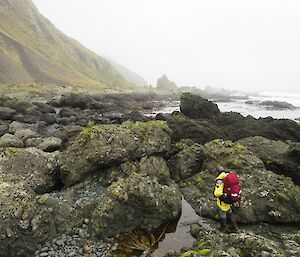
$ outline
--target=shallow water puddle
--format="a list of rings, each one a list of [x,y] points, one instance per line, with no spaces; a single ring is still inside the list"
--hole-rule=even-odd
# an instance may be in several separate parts
[[[158,248],[150,255],[153,257],[161,257],[165,255],[168,251],[172,249],[176,251],[180,250],[184,247],[191,247],[195,241],[195,237],[194,239],[189,232],[190,230],[190,224],[197,223],[200,217],[196,214],[193,208],[189,205],[183,197],[182,199],[182,213],[178,221],[175,231],[170,233],[166,233],[164,239],[158,244]]]
[[[176,221],[169,223],[165,224],[158,229],[154,231],[150,232],[144,231],[133,231],[133,232],[121,235],[117,241],[119,245],[118,250],[113,253],[113,256],[124,257],[140,256],[144,251],[151,253],[152,251],[151,257],[162,257],[171,250],[180,251],[184,247],[191,247],[196,240],[189,234],[190,228],[190,224],[198,222],[200,218],[195,212],[191,206],[182,197],[182,212],[180,218]]]

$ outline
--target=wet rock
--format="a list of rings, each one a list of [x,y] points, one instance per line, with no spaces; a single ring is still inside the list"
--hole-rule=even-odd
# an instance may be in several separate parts
[[[55,137],[51,137],[49,138],[45,138],[38,146],[38,148],[46,152],[52,152],[58,150],[60,148],[62,144],[62,140],[59,138]]]
[[[121,119],[121,123],[125,121],[134,121],[134,122],[138,121],[145,122],[151,120],[146,116],[141,113],[142,112],[136,111],[132,111],[128,113],[123,115]]]
[[[0,178],[4,181],[12,183],[23,183],[30,187],[37,193],[44,193],[53,190],[59,181],[58,163],[57,163],[55,154],[45,153],[39,149],[31,148],[18,149],[14,148],[6,148],[0,150]]]
[[[25,145],[23,145],[23,141],[13,135],[10,134],[6,134],[1,137],[0,138],[0,147],[14,147],[21,148]]]
[[[14,116],[15,115],[17,114],[16,110],[12,109],[13,108],[4,107],[0,107],[0,119],[5,120],[12,120]]]
[[[289,103],[280,101],[263,101],[258,104],[260,105],[265,106],[270,109],[277,110],[282,110],[287,109],[294,110],[296,107]]]
[[[132,160],[151,155],[166,153],[170,148],[171,141],[170,137],[171,131],[164,122],[153,121],[144,123],[140,122],[134,123],[126,122],[121,125],[98,125],[89,127],[82,131],[70,147],[61,153],[60,159],[62,164],[61,170],[63,181],[66,185],[71,185],[77,183],[88,174],[94,171],[101,171],[100,167],[114,166],[128,160]]]
[[[110,236],[118,234],[118,233],[132,230],[138,227],[144,229],[150,230],[158,227],[165,222],[176,218],[180,215],[181,209],[181,196],[178,189],[174,185],[164,186],[160,185],[155,178],[151,180],[149,177],[134,173],[125,179],[121,179],[110,186],[104,196],[99,202],[98,205],[92,214],[92,225],[96,233],[100,236]]]
[[[190,93],[184,93],[181,95],[180,102],[180,111],[187,116],[193,118],[211,118],[217,115],[221,112],[220,111],[217,105],[212,102],[205,99],[198,95],[194,95]]]
[[[252,137],[240,140],[239,142],[244,145],[248,147],[251,151],[263,161],[266,168],[276,173],[291,177],[296,184],[300,185],[300,158],[292,158],[296,156],[296,149],[300,149],[300,143],[296,143],[271,140],[262,137],[256,136],[258,137]]]
[[[56,123],[57,123],[58,119],[57,115],[53,113],[47,113],[45,114],[44,114],[40,117],[42,121],[44,121],[49,125]]]

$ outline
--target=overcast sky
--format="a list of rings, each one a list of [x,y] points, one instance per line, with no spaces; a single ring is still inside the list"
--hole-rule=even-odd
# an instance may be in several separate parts
[[[294,0],[164,0],[33,0],[41,12],[59,29],[95,52],[109,57],[141,75],[151,84],[156,84],[156,80],[164,73],[179,85],[197,86],[202,88],[208,85],[233,89],[266,91],[275,90],[300,92],[300,1]]]

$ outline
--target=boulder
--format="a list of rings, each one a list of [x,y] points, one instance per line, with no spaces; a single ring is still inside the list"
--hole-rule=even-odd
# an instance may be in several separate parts
[[[23,183],[27,186],[32,188],[32,190],[39,194],[49,192],[55,189],[60,184],[59,169],[58,163],[56,159],[56,154],[52,153],[46,153],[38,149],[34,148],[26,148],[22,149],[10,148],[0,148],[0,181],[3,181],[11,183]]]
[[[36,242],[34,242],[31,230],[31,222],[37,209],[37,206],[35,202],[35,196],[34,192],[25,186],[25,185],[13,182],[3,182],[1,179],[0,184],[0,213],[1,217],[0,224],[0,233],[1,237],[0,252],[0,256],[15,256],[19,257],[24,256],[32,256],[33,253],[36,246]]]
[[[237,141],[244,145],[263,161],[266,168],[276,173],[291,177],[296,184],[300,185],[300,158],[295,158],[296,154],[295,149],[300,149],[300,143],[293,143],[289,141],[280,141],[270,140],[259,136],[242,139],[242,140]]]
[[[57,150],[61,147],[62,143],[62,140],[59,138],[55,137],[51,137],[49,138],[45,138],[37,147],[42,150],[46,152],[52,152]]]
[[[180,111],[187,116],[193,118],[197,119],[204,118],[213,118],[213,116],[217,116],[220,112],[220,111],[217,105],[212,102],[205,99],[198,95],[194,95],[190,93],[183,93],[180,98]]]
[[[45,103],[39,102],[35,102],[34,105],[38,107],[40,111],[44,114],[48,114],[51,113],[55,114],[56,112],[54,108],[50,105]]]
[[[156,178],[151,179],[151,178],[133,172],[128,178],[119,180],[111,185],[107,190],[103,198],[101,198],[96,208],[92,214],[92,226],[98,236],[113,236],[121,232],[127,232],[137,228],[151,230],[158,227],[167,221],[175,219],[181,214],[181,195],[176,186],[172,184],[168,186],[159,184]]]
[[[33,125],[32,124],[17,122],[19,121],[14,121],[10,124],[9,129],[9,133],[11,134],[15,134],[15,133],[17,130],[32,129]]]
[[[59,112],[60,117],[69,117],[74,116],[76,117],[78,113],[79,112],[75,110],[70,108],[61,108]]]
[[[56,123],[57,123],[58,119],[57,115],[54,113],[47,113],[45,114],[44,114],[40,117],[42,121],[44,121],[49,125]]]
[[[39,121],[39,117],[32,115],[25,115],[19,113],[13,116],[13,120],[23,123],[28,123],[33,124],[38,122]]]
[[[23,145],[23,141],[16,137],[16,136],[10,134],[6,134],[1,137],[0,138],[0,146],[1,148],[6,147],[14,147],[21,148],[25,145]]]
[[[113,166],[129,160],[133,160],[147,156],[166,153],[170,149],[171,141],[171,131],[164,121],[151,121],[149,122],[135,122],[137,123],[126,122],[120,125],[97,125],[89,127],[83,130],[72,144],[64,151],[60,154],[61,167],[61,171],[63,182],[67,185],[72,185],[78,182],[87,175],[93,172],[102,172],[104,167]]]
[[[6,124],[0,124],[0,137],[7,133],[8,133],[8,128],[10,127]]]
[[[16,110],[13,109],[8,107],[1,107],[0,105],[0,120],[12,120],[14,116],[15,115],[17,114]]]
[[[194,175],[199,172],[202,165],[203,159],[202,160],[203,154],[203,146],[198,144],[191,143],[187,140],[182,140],[176,143],[175,147],[179,149],[179,152],[172,156],[168,161],[168,165],[171,173],[171,177],[177,181],[190,177]]]
[[[36,147],[43,142],[43,138],[42,137],[38,137],[36,138],[29,138],[24,141],[24,146],[27,147]]]
[[[19,129],[21,130],[17,130],[14,135],[18,138],[22,140],[23,141],[27,140],[29,138],[35,138],[39,137],[39,134],[36,132],[30,129]]]
[[[166,120],[168,125],[173,132],[172,137],[172,141],[175,142],[179,141],[182,139],[190,139],[197,143],[204,144],[216,138],[222,137],[222,130],[211,122],[202,120],[194,120],[186,116],[179,112],[173,112],[172,115],[166,115],[158,114],[156,119],[161,120]]]
[[[99,180],[100,184],[106,187],[110,186],[114,182],[120,179],[124,179],[128,177],[133,173],[138,173],[143,175],[147,175],[151,178],[155,176],[160,184],[167,184],[170,180],[170,172],[166,162],[164,158],[160,156],[150,156],[148,157],[144,157],[137,161],[127,161],[116,167],[109,168],[108,170],[104,171],[99,175],[98,173],[96,178],[91,179],[93,180]]]
[[[198,213],[205,216],[212,217],[216,216],[216,201],[213,196],[212,192],[214,188],[215,178],[217,175],[214,171],[217,166],[221,165],[228,171],[234,171],[239,174],[241,186],[243,191],[243,197],[240,208],[236,210],[238,220],[243,223],[256,223],[260,222],[275,223],[296,223],[300,221],[300,199],[299,192],[300,188],[294,184],[290,178],[279,175],[265,169],[263,162],[243,145],[239,143],[232,143],[231,141],[215,140],[206,144],[203,158],[204,160],[200,172],[193,177],[186,180],[182,185],[182,191],[185,198],[193,204]]]
[[[131,111],[131,112],[124,114],[121,119],[121,122],[128,121],[134,121],[134,122],[138,121],[145,122],[150,120],[149,118],[142,113],[138,111]]]

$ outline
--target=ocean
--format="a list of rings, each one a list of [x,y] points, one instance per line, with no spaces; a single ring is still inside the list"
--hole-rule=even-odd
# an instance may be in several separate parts
[[[229,102],[216,102],[221,112],[229,112],[231,111],[240,113],[244,116],[250,115],[256,118],[264,117],[268,117],[268,116],[279,119],[290,119],[299,122],[300,116],[300,93],[274,92],[263,92],[252,96],[248,96],[248,99],[243,99],[233,100]],[[263,106],[255,104],[246,104],[246,101],[260,102],[263,101],[278,101],[290,103],[297,108],[293,110],[288,109],[282,110],[277,110],[269,109]],[[179,111],[179,102],[175,102],[173,105],[156,111],[155,113],[171,113],[174,111]]]

